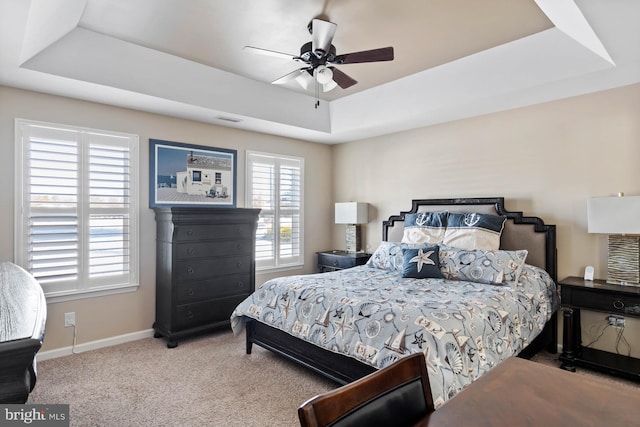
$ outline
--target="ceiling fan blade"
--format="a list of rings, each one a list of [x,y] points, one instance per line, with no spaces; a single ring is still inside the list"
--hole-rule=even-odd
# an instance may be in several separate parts
[[[305,72],[305,69],[299,69],[291,72],[273,81],[272,80],[272,84],[285,84],[296,79],[302,72]]]
[[[329,51],[337,26],[335,23],[318,19],[312,19],[312,51],[315,52],[319,49],[326,53]]]
[[[243,50],[248,52],[253,53],[269,56],[281,58],[285,59],[294,60],[298,58],[297,56],[285,53],[259,48],[254,47],[250,46],[243,46]]]
[[[295,70],[273,81],[272,84],[285,84],[294,81],[298,82],[304,89],[308,88],[310,83],[313,81],[313,77],[309,73],[305,67],[301,69]]]
[[[357,81],[338,69],[334,67],[327,67],[332,70],[333,74],[333,79],[342,89],[346,89],[356,84]]]
[[[394,52],[393,47],[386,47],[377,49],[356,52],[339,55],[336,56],[332,63],[339,64],[345,64],[360,63],[384,61],[390,61],[394,59]]]

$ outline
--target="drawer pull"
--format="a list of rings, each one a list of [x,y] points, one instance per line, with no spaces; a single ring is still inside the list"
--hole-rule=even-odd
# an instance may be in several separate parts
[[[239,281],[238,283],[237,281],[237,287],[239,288],[243,288],[244,286],[243,282]]]
[[[190,236],[192,236],[194,233],[192,229],[188,229],[187,231],[187,235]]]
[[[187,254],[189,255],[193,255],[194,251],[195,250],[191,247],[190,246],[187,250]]]
[[[613,307],[618,310],[623,310],[625,306],[624,302],[619,300],[618,300],[613,303]]]
[[[187,267],[187,270],[188,274],[193,274],[194,272],[194,271],[193,267]]]
[[[334,266],[338,266],[339,264],[338,260],[334,260],[333,263]]]
[[[193,319],[194,317],[194,315],[192,311],[190,310],[188,311],[187,312],[186,317],[189,319]]]
[[[189,296],[193,296],[195,292],[194,291],[192,288],[189,288],[187,291],[187,295]]]
[[[237,264],[237,268],[241,268],[242,266],[242,262],[238,261]]]
[[[242,244],[238,243],[237,245],[237,249],[240,250],[242,249]]]

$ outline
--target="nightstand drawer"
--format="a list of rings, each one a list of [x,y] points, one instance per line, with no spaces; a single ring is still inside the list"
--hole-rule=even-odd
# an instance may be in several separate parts
[[[337,256],[327,255],[321,255],[321,259],[320,259],[319,263],[326,267],[330,267],[342,269],[349,268],[355,266],[354,260],[353,258],[349,258]]]
[[[586,288],[574,288],[569,291],[562,288],[561,295],[562,305],[607,312],[625,315],[631,315],[640,316],[640,295],[616,293],[612,293],[604,291],[596,291]]]
[[[317,252],[318,260],[318,268],[320,272],[334,270],[344,269],[366,264],[371,255],[372,254],[360,253],[351,253],[343,251],[326,251],[326,252]]]

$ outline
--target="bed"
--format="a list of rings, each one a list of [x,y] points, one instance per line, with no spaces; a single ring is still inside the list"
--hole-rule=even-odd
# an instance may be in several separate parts
[[[555,354],[557,342],[557,310],[555,226],[545,224],[541,219],[506,210],[503,197],[489,198],[428,199],[413,200],[411,210],[393,216],[383,222],[382,241],[366,265],[333,272],[283,277],[267,281],[235,309],[231,317],[232,328],[236,336],[246,329],[246,353],[250,354],[254,343],[303,365],[341,384],[348,383],[412,353],[424,352],[436,408],[502,361],[512,356],[530,357],[544,347]],[[469,233],[485,220],[499,223],[493,231],[474,234],[468,241]],[[441,239],[446,231],[449,240],[435,244],[428,239]],[[444,226],[438,225],[442,218],[449,222]],[[460,229],[454,224],[459,219]]]

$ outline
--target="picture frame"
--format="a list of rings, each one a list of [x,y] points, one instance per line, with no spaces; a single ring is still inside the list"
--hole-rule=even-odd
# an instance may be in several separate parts
[[[164,207],[236,207],[237,163],[237,150],[220,148],[154,139],[149,139],[150,146],[149,153],[150,164],[149,195],[149,208]]]

